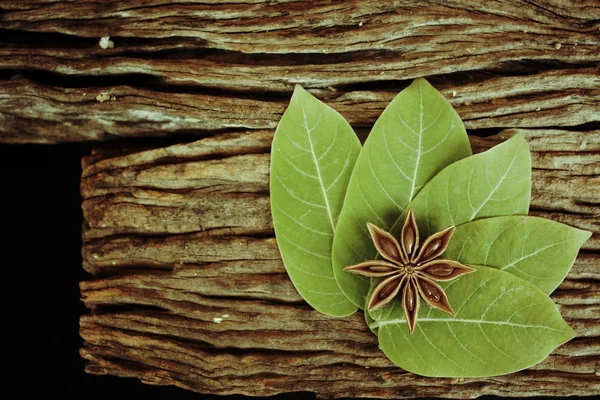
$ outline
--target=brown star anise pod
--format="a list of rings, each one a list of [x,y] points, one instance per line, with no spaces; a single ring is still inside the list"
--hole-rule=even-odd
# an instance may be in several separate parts
[[[436,259],[446,250],[454,229],[454,225],[428,237],[419,250],[419,233],[413,212],[410,209],[402,230],[400,243],[389,233],[368,222],[368,228],[375,246],[382,257],[388,260],[372,260],[344,268],[346,271],[373,278],[386,278],[373,290],[372,295],[368,303],[368,310],[374,310],[380,308],[390,302],[402,290],[402,307],[405,313],[410,333],[414,331],[421,296],[430,306],[454,316],[454,312],[443,289],[433,281],[447,281],[474,271],[474,269],[454,261],[443,259]]]

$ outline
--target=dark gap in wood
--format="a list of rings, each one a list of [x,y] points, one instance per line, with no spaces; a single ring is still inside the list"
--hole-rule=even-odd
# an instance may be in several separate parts
[[[583,124],[567,126],[549,126],[530,128],[526,129],[552,129],[568,131],[579,132],[584,132],[591,131],[600,130],[600,113],[598,116],[598,121],[591,121]]]
[[[110,278],[115,279],[125,277],[134,274],[140,274],[154,276],[169,276],[177,267],[173,265],[168,265],[153,265],[152,266],[146,265],[137,267],[133,266],[114,266],[100,268],[99,273],[89,274],[88,279],[97,278],[101,279]],[[86,289],[86,291],[93,291],[96,289]],[[194,264],[199,266],[203,264]]]
[[[40,48],[62,49],[66,50],[75,49],[97,50],[97,54],[90,55],[93,58],[104,59],[114,56],[147,59],[200,59],[228,64],[248,66],[265,66],[328,65],[355,61],[357,58],[378,61],[399,58],[403,54],[399,51],[381,50],[364,50],[340,53],[331,53],[325,54],[321,52],[309,53],[243,53],[238,51],[210,48],[206,47],[206,40],[192,37],[150,38],[110,36],[116,47],[110,49],[101,49],[98,44],[101,37],[85,37],[53,32],[39,32],[5,29],[0,29],[0,46],[26,48],[34,50]]]
[[[581,256],[590,258],[594,258],[594,256],[597,256],[599,252],[598,250],[584,249],[580,249],[578,254]]]
[[[109,314],[121,312],[134,311],[147,311],[155,313],[172,313],[168,309],[158,306],[136,303],[114,303],[112,304],[93,305],[93,310],[90,310],[90,313],[101,314]]]
[[[591,345],[595,344],[598,340],[599,338],[594,336],[591,336],[587,337],[576,337],[570,340],[568,343],[574,347]]]
[[[111,88],[122,86],[151,90],[161,93],[192,94],[210,95],[216,97],[245,99],[276,102],[289,101],[292,91],[256,91],[224,89],[212,86],[163,83],[161,78],[150,74],[137,73],[104,75],[66,75],[33,67],[29,69],[0,69],[0,80],[25,79],[35,83],[55,88]],[[96,101],[92,96],[89,101]],[[121,123],[127,125],[126,121]]]
[[[86,268],[85,261],[84,266],[88,274],[87,278],[91,279],[96,277],[101,278],[117,278],[144,271],[152,271],[152,273],[161,272],[172,272],[175,268],[174,263],[151,263],[138,261],[136,262],[121,262],[108,266],[102,266],[94,265],[90,268]],[[109,237],[104,237],[93,240],[96,241],[101,241]],[[118,235],[114,235],[111,239],[120,236]],[[90,269],[95,272],[89,272]],[[88,244],[88,241],[83,243]]]
[[[206,47],[206,41],[202,39],[193,37],[177,37],[149,38],[118,36],[109,36],[116,46],[112,49],[100,49],[99,44],[101,37],[87,37],[55,32],[43,32],[6,29],[0,28],[0,46],[5,47],[14,46],[14,47],[34,49],[38,48],[51,49],[77,49],[98,50],[98,58],[104,58],[108,55],[149,55],[153,58],[158,54],[165,52],[164,47],[171,47],[168,51],[178,52],[194,50],[194,58],[198,58],[198,54],[215,52],[214,50]],[[128,50],[132,48],[136,50]]]
[[[5,48],[14,45],[14,47],[35,49],[40,47],[48,49],[54,48],[67,49],[87,49],[97,47],[99,42],[100,38],[95,38],[76,36],[53,32],[31,32],[20,30],[5,29],[3,27],[0,31],[0,45]],[[2,14],[6,12],[0,7]]]
[[[494,76],[519,76],[530,75],[555,70],[573,70],[585,68],[596,67],[598,68],[598,62],[567,62],[550,58],[546,59],[537,59],[533,60],[525,58],[521,58],[523,59],[500,62],[485,68],[485,70],[473,70],[473,72],[483,72],[487,71]]]
[[[584,68],[595,67],[598,63],[567,63],[553,60],[545,61],[523,59],[518,61],[510,61],[499,63],[491,68],[459,71],[447,74],[436,74],[427,76],[427,80],[439,90],[450,89],[460,84],[479,83],[491,79],[501,77],[507,77],[528,76],[561,69],[574,70]],[[362,91],[385,92],[399,92],[409,85],[414,79],[399,79],[381,80],[347,84],[335,85],[333,87],[343,92]]]
[[[467,129],[467,134],[471,136],[476,136],[482,138],[484,138],[496,135],[506,129],[507,128],[482,128],[478,129]]]
[[[600,205],[600,202],[596,202],[588,201],[580,199],[575,198],[573,200],[575,204],[586,206],[590,206],[591,207]],[[599,212],[590,214],[590,215],[595,216],[600,216],[600,210]]]
[[[539,207],[531,207],[529,211],[530,213],[533,212],[558,212],[565,215],[577,216],[581,216],[598,217],[598,213],[592,213],[578,212],[567,210],[560,208],[556,209],[558,208],[541,207],[537,206]],[[592,203],[592,205],[596,205],[596,203]]]
[[[93,76],[89,75],[66,75],[48,71],[33,66],[27,70],[19,69],[15,70],[9,69],[0,69],[0,80],[9,80],[17,78],[25,78],[36,83],[52,87],[71,88],[105,87],[126,86],[150,88],[160,83],[160,78],[152,75],[137,73],[129,74]],[[95,101],[92,96],[89,101]]]
[[[94,358],[100,358],[104,360],[109,363],[113,364],[117,366],[122,370],[143,371],[150,371],[156,369],[150,366],[128,359],[122,358],[118,358],[114,356],[105,356],[98,357],[98,354],[94,354]],[[85,348],[88,349],[92,347],[99,349],[110,349],[109,352],[114,352],[116,348],[112,347],[104,346],[93,344],[85,343]],[[93,371],[92,373],[100,373],[99,365],[92,364],[89,359],[86,368],[89,368],[88,372]],[[102,353],[102,350],[100,350],[96,353]],[[129,378],[132,379],[140,379],[138,378]]]
[[[567,293],[581,292],[581,291],[585,292],[591,290],[595,290],[592,288],[574,288],[562,289],[559,285],[552,294]],[[597,285],[600,281],[600,279],[588,278],[583,278],[571,279],[567,276],[566,280],[578,281],[576,283],[587,284],[593,286]],[[600,290],[598,294],[600,297]],[[564,306],[569,306],[568,304]]]

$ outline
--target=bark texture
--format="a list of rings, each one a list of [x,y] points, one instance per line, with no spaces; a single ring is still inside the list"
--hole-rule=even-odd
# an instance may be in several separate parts
[[[135,377],[150,384],[178,386],[203,393],[263,395],[301,391],[315,392],[321,398],[351,397],[380,398],[417,397],[473,398],[488,393],[507,397],[591,395],[600,391],[600,84],[600,9],[596,0],[548,0],[482,1],[468,0],[362,1],[234,0],[223,2],[208,0],[181,1],[23,0],[0,2],[0,143],[49,143],[137,139],[99,147],[83,160],[83,265],[92,277],[81,284],[82,299],[91,312],[81,317],[82,353],[90,373]],[[519,373],[488,379],[430,379],[407,373],[393,366],[377,348],[377,342],[360,315],[334,320],[315,312],[302,301],[286,275],[273,235],[268,192],[270,145],[274,129],[296,84],[300,84],[343,114],[362,138],[390,100],[415,77],[425,77],[450,100],[469,130],[474,152],[484,151],[519,131],[531,145],[533,168],[532,213],[594,232],[569,274],[552,297],[578,336],[543,362]],[[100,48],[100,38],[110,35],[115,47]],[[149,137],[169,137],[168,144]]]
[[[532,213],[595,232],[591,240],[586,243],[571,272],[552,297],[578,336],[543,362],[526,371],[492,379],[432,379],[415,376],[397,368],[378,350],[376,338],[369,332],[360,313],[344,319],[331,319],[313,310],[302,301],[287,276],[273,236],[268,195],[269,149],[273,131],[258,131],[224,134],[190,143],[140,151],[113,154],[104,151],[85,158],[82,185],[84,218],[84,268],[98,278],[81,284],[83,302],[93,311],[81,319],[81,333],[86,342],[81,354],[89,360],[88,371],[138,377],[149,383],[175,385],[202,392],[265,395],[295,391],[313,391],[320,397],[445,397],[464,398],[490,394],[506,396],[552,395],[589,395],[599,390],[598,364],[600,360],[600,275],[599,174],[600,148],[599,131],[531,130],[507,130],[489,138],[470,137],[475,152],[486,150],[518,131],[526,138],[532,148],[533,170]]]
[[[91,0],[85,2],[24,0],[0,5],[0,72],[0,141],[11,143],[50,143],[128,137],[182,135],[203,135],[213,130],[274,128],[296,83],[302,85],[337,108],[354,126],[370,126],[392,97],[413,78],[425,75],[449,98],[470,129],[581,126],[600,121],[600,81],[598,77],[600,10],[595,0],[486,2],[472,0],[393,2],[336,1],[332,2],[283,1],[183,2],[145,1],[111,2]],[[98,45],[100,38],[110,34],[115,47],[103,49]]]

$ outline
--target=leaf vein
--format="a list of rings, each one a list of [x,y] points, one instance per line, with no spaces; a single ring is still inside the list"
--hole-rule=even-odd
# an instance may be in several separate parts
[[[481,210],[485,205],[492,197],[507,177],[508,173],[511,169],[515,162],[519,153],[520,152],[516,151],[510,164],[503,175],[502,174],[496,185],[490,192],[490,193],[487,197],[475,211],[469,219],[469,220],[473,220],[473,219]],[[487,176],[487,171],[486,175]]]
[[[306,112],[304,107],[304,103],[302,101],[300,102],[303,114],[304,120],[305,130],[306,128],[310,147],[310,152],[312,156],[317,172],[318,180],[321,187],[322,193],[325,203],[325,207],[332,227],[332,231],[335,231],[335,225],[334,220],[332,214],[331,208],[324,185],[322,176],[318,161],[316,156],[311,134],[313,129],[315,128],[320,121],[322,110],[319,116],[317,122],[312,128],[308,128],[308,122]]]
[[[323,208],[325,209],[326,207],[320,204],[318,204],[307,201],[296,195],[286,186],[281,178],[278,173],[272,173],[275,177],[280,183],[287,193],[295,199],[307,205],[314,207]]]

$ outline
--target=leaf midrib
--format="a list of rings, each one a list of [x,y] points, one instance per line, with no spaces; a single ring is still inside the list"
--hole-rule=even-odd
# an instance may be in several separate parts
[[[454,319],[444,318],[418,318],[418,323],[427,322],[454,322],[471,323],[479,325],[484,324],[498,325],[502,325],[525,328],[532,328],[545,329],[555,331],[561,331],[561,330],[542,325],[531,325],[519,324],[511,323],[507,321],[494,321],[486,320],[466,319],[452,318]],[[372,328],[376,328],[381,327],[388,325],[399,324],[405,324],[408,322],[404,319],[396,319],[392,320],[388,320],[375,323],[371,325]]]
[[[304,122],[304,126],[307,133],[309,143],[310,147],[310,151],[317,173],[319,183],[325,203],[325,207],[327,211],[328,217],[331,224],[332,232],[335,232],[335,225],[331,211],[331,207],[328,199],[326,190],[324,186],[321,172],[315,152],[313,143],[311,135],[312,131],[308,126],[307,116],[305,111],[304,104],[302,100],[299,101],[301,106]]]
[[[526,255],[524,254],[519,258],[513,261],[509,264],[498,269],[503,270],[504,270],[514,266],[522,261],[526,260],[537,255],[538,254],[543,252],[551,248],[573,241],[577,240],[579,238],[572,238],[570,239],[550,244],[533,252]]]
[[[411,189],[409,197],[409,202],[414,198],[415,186],[418,172],[420,164],[420,159],[422,152],[422,147],[423,125],[423,102],[422,83],[423,82],[419,81],[420,101],[419,124],[419,133],[418,138],[419,140],[418,149],[413,177],[411,185]]]

